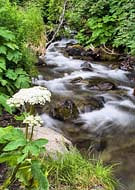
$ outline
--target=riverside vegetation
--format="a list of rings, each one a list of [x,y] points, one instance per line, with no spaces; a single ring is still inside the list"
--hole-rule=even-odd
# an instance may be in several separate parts
[[[29,0],[16,0],[12,1],[6,0],[0,0],[0,86],[0,114],[6,111],[14,115],[16,109],[7,104],[7,100],[17,92],[20,88],[28,88],[32,86],[31,78],[37,75],[37,70],[35,64],[37,61],[37,55],[43,55],[45,51],[45,47],[47,43],[51,38],[57,29],[60,21],[60,16],[64,16],[61,20],[63,24],[55,37],[66,36],[70,36],[70,30],[76,30],[76,37],[81,45],[85,46],[88,49],[92,47],[108,47],[111,53],[125,54],[135,55],[135,46],[134,41],[135,33],[134,22],[135,4],[133,0],[124,0],[120,1],[116,0],[95,0],[97,1],[89,0],[70,0],[66,1],[62,0],[41,0],[37,1]],[[29,121],[36,119],[32,127],[38,122],[41,126],[42,122],[35,114],[33,106],[26,106],[28,110],[20,117],[26,126],[26,131],[25,136],[20,129],[9,126],[5,128],[0,127],[1,135],[1,151],[0,162],[8,164],[8,178],[4,181],[0,188],[7,189],[17,180],[20,182],[20,188],[31,189],[42,189],[47,190],[50,182],[50,188],[55,189],[89,189],[95,188],[100,186],[107,190],[114,190],[117,183],[112,176],[112,167],[105,167],[102,163],[95,161],[85,159],[79,152],[73,149],[63,156],[59,154],[57,160],[47,157],[42,157],[43,152],[45,151],[44,146],[48,141],[43,139],[32,142],[33,128],[30,137],[28,135],[28,127]],[[62,15],[63,8],[66,3],[66,8],[64,14]],[[34,114],[33,118],[30,114]]]

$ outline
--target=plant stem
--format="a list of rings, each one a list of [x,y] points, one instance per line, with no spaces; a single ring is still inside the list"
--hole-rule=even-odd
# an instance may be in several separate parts
[[[30,107],[30,114],[35,114],[35,109],[33,105]],[[34,126],[32,126],[30,137],[30,142],[32,139],[34,130]]]
[[[30,142],[32,139],[34,130],[34,126],[32,126],[32,127],[30,138]]]
[[[28,124],[26,124],[25,134],[26,138],[27,140],[28,138]]]

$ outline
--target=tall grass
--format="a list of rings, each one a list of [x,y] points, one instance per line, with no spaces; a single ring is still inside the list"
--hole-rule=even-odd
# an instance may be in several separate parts
[[[51,190],[91,190],[97,187],[102,187],[103,190],[115,190],[115,189],[118,184],[117,180],[114,179],[113,174],[113,166],[103,166],[102,161],[88,160],[81,155],[76,149],[73,149],[64,155],[58,154],[57,159],[48,158],[45,162],[46,168],[48,172],[48,177],[50,185]]]

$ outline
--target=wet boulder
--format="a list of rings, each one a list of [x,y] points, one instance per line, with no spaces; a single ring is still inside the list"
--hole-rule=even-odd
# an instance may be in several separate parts
[[[112,81],[108,79],[100,78],[97,77],[93,78],[89,80],[89,84],[87,85],[90,90],[98,90],[103,91],[116,90],[117,89],[116,84]]]
[[[85,62],[81,64],[81,67],[83,71],[93,71],[93,69],[90,62],[85,61]]]
[[[69,45],[67,46],[65,52],[66,50],[66,54],[69,56],[73,56],[71,57],[83,60],[89,60],[89,61],[93,60],[92,56],[90,55],[93,55],[92,51],[89,51],[85,50],[85,48],[78,44],[73,44],[75,45]]]
[[[76,45],[69,46],[67,47],[66,52],[67,52],[69,56],[81,56],[81,55],[84,50],[84,49],[81,45],[75,44]]]
[[[45,56],[39,56],[38,59],[37,66],[46,66],[46,63]]]
[[[75,102],[77,106],[78,107],[80,112],[82,113],[89,112],[96,110],[98,110],[104,107],[104,98],[102,97],[87,97],[84,99],[79,99],[77,100],[76,98]]]
[[[70,120],[75,119],[78,117],[79,113],[79,111],[75,103],[71,100],[66,100],[62,103],[60,103],[53,108],[50,113],[53,118],[58,119],[62,121]]]

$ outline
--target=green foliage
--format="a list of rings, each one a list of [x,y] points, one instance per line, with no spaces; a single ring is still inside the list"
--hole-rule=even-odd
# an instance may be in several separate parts
[[[43,166],[40,160],[40,153],[44,153],[45,149],[44,146],[48,141],[45,139],[41,139],[33,141],[28,141],[30,140],[26,139],[23,133],[20,129],[16,129],[11,126],[4,128],[0,128],[0,143],[1,147],[0,151],[1,151],[0,159],[0,163],[7,163],[10,168],[11,166],[12,173],[13,175],[9,176],[5,182],[0,188],[0,189],[4,189],[12,184],[13,180],[16,180],[12,178],[14,178],[18,179],[24,187],[25,186],[27,190],[28,189],[43,190],[48,190],[48,182],[46,173],[44,173],[43,168]]]
[[[71,189],[75,190],[84,189],[90,189],[95,186],[100,184],[105,190],[114,190],[117,185],[118,185],[116,181],[112,176],[112,172],[113,168],[108,166],[106,167],[103,166],[102,162],[100,162],[83,158],[81,154],[75,149],[71,149],[70,151],[63,155],[59,154],[57,155],[57,159],[49,158],[44,163],[46,167],[49,172],[48,174],[48,178],[50,182],[54,188],[60,190],[64,188],[65,187],[70,187],[66,189],[68,190],[72,190]]]
[[[123,1],[115,0],[95,0],[97,1],[92,0],[78,1],[72,0],[72,13],[70,14],[71,9],[67,15],[67,17],[68,21],[72,28],[77,29],[78,33],[77,38],[83,45],[88,46],[92,44],[96,46],[100,46],[105,44],[111,46],[115,48],[120,48],[124,51],[128,52],[134,55],[135,55],[135,47],[134,43],[135,39],[134,40],[135,34],[135,27],[134,23],[135,15],[134,17],[135,8],[135,4],[134,0],[121,0]]]
[[[0,26],[3,26],[7,28],[13,32],[16,37],[17,43],[17,44],[24,43],[31,43],[38,46],[41,36],[42,31],[44,34],[44,27],[40,9],[38,9],[36,5],[34,3],[26,6],[25,7],[21,7],[15,4],[11,3],[7,0],[0,0],[0,18],[1,16],[0,22]]]
[[[43,20],[41,13],[40,7],[36,6],[34,2],[33,3],[22,6],[20,6],[12,1],[6,0],[0,0],[0,25],[13,32],[13,34],[16,39],[16,44],[19,48],[19,50],[22,54],[22,57],[21,62],[24,69],[32,76],[36,74],[34,65],[37,61],[35,54],[36,54],[36,47],[40,46],[42,43],[44,48],[45,46],[45,37],[43,38],[45,31]],[[1,48],[0,51],[1,51],[5,52],[3,48]]]
[[[0,43],[1,41],[0,48],[0,98],[1,96],[0,105],[0,109],[1,111],[3,106],[6,110],[6,111],[11,112],[11,110],[7,104],[6,103],[6,99],[11,95],[18,89],[22,88],[26,88],[30,86],[30,80],[29,76],[23,68],[23,66],[21,62],[22,57],[22,53],[19,51],[19,47],[16,44],[14,33],[2,27],[0,27]]]

